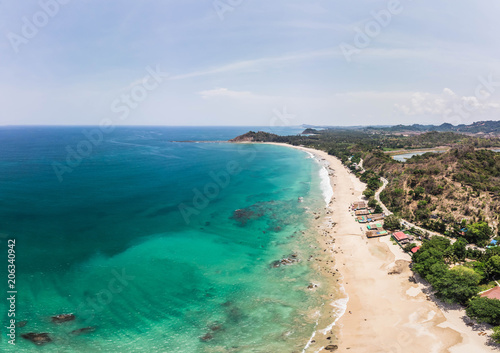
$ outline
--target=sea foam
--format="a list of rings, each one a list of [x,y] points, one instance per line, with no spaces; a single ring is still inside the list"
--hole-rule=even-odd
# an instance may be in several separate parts
[[[320,187],[326,204],[327,206],[330,202],[333,196],[333,190],[330,181],[329,174],[325,166],[322,166],[319,172],[321,181],[320,182]]]
[[[309,155],[309,157],[315,160],[320,166],[321,167],[319,171],[320,181],[320,188],[326,204],[328,206],[334,194],[332,186],[331,186],[329,174],[327,169],[325,165],[312,153],[308,151],[304,151]]]

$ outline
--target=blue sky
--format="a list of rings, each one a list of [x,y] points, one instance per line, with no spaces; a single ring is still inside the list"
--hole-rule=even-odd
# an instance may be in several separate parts
[[[26,1],[3,0],[0,4],[0,99],[0,124],[98,124],[105,118],[117,125],[266,125],[275,120],[276,110],[289,112],[289,124],[350,125],[432,123],[468,123],[483,119],[498,120],[500,109],[500,76],[499,63],[500,3],[492,1],[362,0],[357,1],[235,0],[130,1],[64,0]],[[114,104],[127,104],[122,95],[145,93],[141,85],[151,69],[160,70],[163,76],[155,87],[128,106],[129,113],[124,118],[110,107]],[[37,33],[22,32],[27,20]]]

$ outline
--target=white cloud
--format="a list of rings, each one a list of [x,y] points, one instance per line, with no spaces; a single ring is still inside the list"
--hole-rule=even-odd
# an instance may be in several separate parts
[[[263,58],[241,61],[223,65],[209,69],[200,71],[196,71],[189,73],[177,75],[170,77],[171,80],[178,80],[198,77],[217,74],[232,72],[250,71],[251,70],[261,69],[266,66],[280,64],[287,62],[291,62],[314,59],[324,57],[330,57],[339,56],[339,49],[326,49],[322,50],[291,54],[280,56]]]
[[[446,87],[441,94],[435,94],[423,92],[419,92],[413,93],[409,103],[405,104],[395,104],[394,106],[396,111],[405,115],[414,116],[438,116],[444,118],[445,122],[456,123],[466,123],[478,119],[471,119],[473,115],[482,116],[489,114],[500,113],[500,105],[498,101],[492,100],[490,95],[486,92],[481,92],[481,97],[471,96],[461,96]]]
[[[256,98],[257,96],[250,92],[246,91],[233,91],[226,88],[215,88],[217,89],[207,90],[199,92],[203,99],[207,99],[215,97],[241,98]]]

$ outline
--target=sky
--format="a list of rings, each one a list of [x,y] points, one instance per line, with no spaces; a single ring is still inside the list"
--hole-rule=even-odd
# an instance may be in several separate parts
[[[304,124],[346,126],[350,125],[439,124],[445,123],[466,124],[481,120],[499,120],[500,106],[500,20],[500,1],[428,0],[355,0],[176,0],[107,1],[89,0],[1,0],[0,8],[0,125],[98,125],[105,121],[117,125],[297,125]]]

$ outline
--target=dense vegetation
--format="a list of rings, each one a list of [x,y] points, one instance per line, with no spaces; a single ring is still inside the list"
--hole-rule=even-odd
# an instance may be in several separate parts
[[[484,246],[493,234],[493,230],[489,227],[496,228],[498,224],[500,211],[500,154],[487,150],[481,150],[475,149],[471,146],[458,146],[443,154],[435,154],[431,153],[413,157],[404,164],[400,163],[380,171],[391,182],[381,196],[382,201],[392,210],[400,216],[424,227],[454,237],[462,236],[470,242]]]
[[[397,215],[427,229],[455,237],[462,236],[470,242],[484,246],[492,235],[498,233],[498,226],[500,210],[500,154],[483,148],[500,147],[500,139],[470,136],[448,132],[430,132],[418,135],[407,136],[384,134],[372,134],[356,130],[307,130],[314,135],[280,136],[262,132],[249,132],[235,140],[278,142],[301,145],[326,151],[337,157],[368,185],[364,193],[371,205],[381,211],[373,197],[376,191],[381,185],[380,176],[385,177],[390,183],[381,195],[381,199],[388,208]],[[437,146],[447,146],[451,149],[444,154],[429,153],[411,158],[405,164],[396,161],[386,152],[399,149],[413,149],[432,148]],[[363,160],[363,169],[360,165]]]
[[[500,341],[500,300],[479,297],[478,292],[497,284],[493,281],[500,275],[500,247],[489,248],[484,252],[476,250],[467,249],[467,240],[460,238],[452,244],[449,239],[443,237],[435,236],[424,242],[419,251],[413,255],[413,270],[418,273],[430,283],[435,291],[437,296],[444,301],[451,303],[458,303],[466,306],[467,315],[476,320],[496,326],[492,338]]]
[[[445,132],[457,132],[474,134],[479,133],[496,134],[500,134],[500,121],[480,121],[469,125],[461,124],[457,126],[447,123],[438,126],[430,125],[424,125],[416,124],[409,126],[400,125],[380,128],[372,127],[367,128],[367,130],[383,131],[394,132],[428,132],[432,131]]]
[[[495,285],[494,279],[500,278],[500,247],[485,249],[473,249],[470,243],[485,247],[495,235],[500,236],[498,224],[500,215],[500,154],[483,148],[500,146],[500,139],[469,136],[448,132],[432,132],[416,135],[406,136],[383,133],[370,133],[354,130],[318,130],[308,129],[309,136],[279,136],[261,132],[250,132],[234,140],[239,141],[281,142],[324,150],[337,157],[367,184],[364,194],[376,212],[382,211],[374,197],[376,190],[382,185],[380,177],[387,178],[388,184],[380,199],[396,215],[385,218],[384,227],[389,230],[400,229],[400,217],[426,228],[444,234],[448,238],[437,236],[429,238],[422,234],[424,241],[419,251],[413,255],[413,270],[428,281],[439,298],[449,303],[458,303],[467,307],[467,314],[480,322],[496,325],[492,338],[500,342],[500,301],[478,297],[478,293]],[[431,153],[412,157],[404,163],[395,161],[388,152],[399,149],[412,149],[433,148],[437,146],[448,146],[449,150],[443,154]],[[495,128],[496,124],[480,124],[466,129]],[[416,244],[407,244],[407,251]]]

